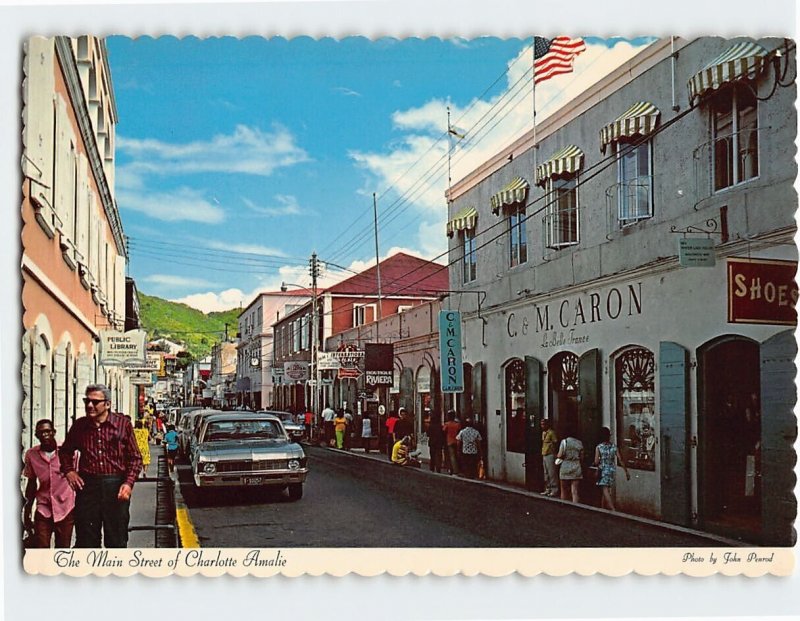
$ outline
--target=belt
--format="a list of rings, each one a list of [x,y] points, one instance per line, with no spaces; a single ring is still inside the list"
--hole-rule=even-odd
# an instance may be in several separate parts
[[[79,476],[84,479],[104,479],[102,480],[111,479],[116,479],[125,478],[125,473],[113,474],[102,474],[102,475],[79,472]]]

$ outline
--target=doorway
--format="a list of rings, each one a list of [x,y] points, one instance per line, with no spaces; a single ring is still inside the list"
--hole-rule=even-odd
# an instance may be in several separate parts
[[[570,431],[577,436],[581,428],[579,414],[579,357],[571,352],[561,352],[552,357],[548,363],[548,376],[549,416],[559,438],[564,438]]]
[[[761,486],[760,478],[761,460],[760,352],[758,343],[739,337],[728,337],[711,344],[701,350],[699,359],[702,366],[701,405],[699,420],[699,502],[700,518],[708,530],[734,536],[758,532],[760,524]]]

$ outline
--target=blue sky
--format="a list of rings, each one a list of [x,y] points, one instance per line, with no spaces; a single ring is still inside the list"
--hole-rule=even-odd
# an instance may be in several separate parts
[[[530,128],[530,40],[486,38],[473,40],[397,39],[226,38],[200,39],[110,37],[107,41],[119,119],[116,146],[116,192],[125,231],[130,238],[130,272],[142,292],[188,303],[207,312],[248,304],[258,291],[276,289],[283,280],[306,285],[305,263],[315,249],[323,260],[358,271],[374,263],[372,224],[372,192],[379,196],[382,256],[401,249],[432,259],[446,250],[446,107],[450,105],[453,123],[467,132],[452,154],[454,182]],[[537,87],[537,108],[541,119],[640,50],[651,39],[607,40],[588,38],[587,51],[576,60],[574,73],[547,81]],[[348,273],[332,265],[323,274],[323,284],[347,277]]]

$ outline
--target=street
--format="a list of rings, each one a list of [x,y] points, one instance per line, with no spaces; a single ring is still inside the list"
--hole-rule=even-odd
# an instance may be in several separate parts
[[[343,452],[306,446],[310,470],[303,499],[292,503],[283,495],[262,490],[215,490],[200,499],[192,485],[189,466],[178,466],[181,490],[202,547],[633,547],[710,546],[719,545],[714,540],[639,523],[541,498],[535,498],[444,475],[433,475],[426,470],[404,469]]]

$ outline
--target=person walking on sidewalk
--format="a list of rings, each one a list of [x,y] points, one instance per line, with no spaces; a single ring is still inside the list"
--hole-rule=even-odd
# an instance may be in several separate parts
[[[627,480],[630,480],[630,474],[625,464],[620,457],[617,446],[610,442],[611,434],[609,427],[602,427],[600,434],[600,441],[595,450],[594,466],[599,467],[597,486],[601,488],[602,492],[601,507],[616,511],[611,491],[615,481],[616,468],[617,464],[623,467]]]
[[[428,441],[430,456],[430,471],[440,473],[442,466],[442,455],[445,442],[445,436],[439,412],[436,411],[432,413],[430,422],[428,428]]]
[[[561,442],[557,456],[557,460],[561,460],[559,473],[561,488],[561,500],[570,500],[570,494],[572,502],[580,503],[579,492],[580,481],[583,479],[582,464],[584,449],[582,442],[574,437],[574,430],[568,429],[564,439]]]
[[[106,385],[93,384],[86,387],[84,402],[86,416],[79,418],[73,423],[59,452],[61,468],[71,488],[76,491],[75,520],[76,548],[99,548],[102,544],[107,548],[127,548],[130,511],[130,500],[135,481],[142,467],[142,458],[135,439],[130,419],[123,414],[111,412],[111,391]],[[76,450],[79,454],[80,473],[74,455]]]
[[[179,439],[178,434],[173,424],[167,424],[167,431],[164,437],[164,443],[166,451],[168,470],[171,474],[174,468],[175,459],[177,455],[179,443]]]
[[[309,409],[307,409],[303,417],[304,421],[305,437],[307,441],[311,441],[313,420],[314,416],[313,412]]]
[[[386,431],[387,432],[386,443],[387,456],[391,459],[394,446],[396,441],[394,431],[395,426],[399,418],[393,410],[389,415],[385,423]]]
[[[347,432],[347,420],[343,411],[341,409],[333,421],[336,441],[335,447],[339,449],[344,449],[345,435]]]
[[[134,435],[136,439],[137,446],[142,456],[143,468],[141,473],[145,473],[151,461],[151,456],[149,446],[149,432],[142,420],[135,422],[134,429]]]
[[[460,449],[459,453],[464,467],[464,473],[467,477],[473,479],[478,477],[478,466],[481,454],[481,447],[482,437],[480,433],[474,426],[471,418],[466,418],[464,428],[459,431],[457,435],[457,441]]]
[[[448,464],[448,468],[451,475],[457,475],[459,472],[458,455],[458,445],[457,436],[461,429],[461,424],[456,419],[456,414],[454,410],[449,410],[446,415],[446,421],[443,427],[445,433],[446,449],[446,453]]]
[[[557,496],[559,492],[558,471],[555,463],[558,443],[558,439],[554,431],[551,426],[549,419],[542,419],[540,424],[542,431],[542,448],[541,450],[543,465],[545,488],[542,494],[551,497]]]
[[[408,436],[411,438],[411,443],[412,447],[416,446],[413,421],[405,408],[401,407],[399,410],[399,417],[394,426],[394,437],[398,440]]]
[[[371,448],[372,432],[372,425],[370,417],[368,413],[365,413],[362,418],[362,422],[361,435],[362,443],[365,453],[369,453]]]
[[[75,493],[60,470],[60,464],[54,426],[51,420],[45,419],[36,422],[35,435],[41,444],[28,450],[24,458],[24,475],[29,479],[25,490],[24,523],[26,531],[33,532],[35,548],[49,548],[53,534],[55,534],[55,548],[69,548],[71,544],[74,522]],[[34,499],[36,503],[36,510],[32,521],[31,514]]]
[[[348,407],[344,407],[344,416],[346,420],[347,425],[345,430],[344,441],[344,449],[349,451],[351,449],[354,419],[352,411]]]
[[[325,443],[329,446],[333,445],[334,437],[334,421],[336,414],[334,410],[327,403],[321,414],[323,419],[324,439]]]

